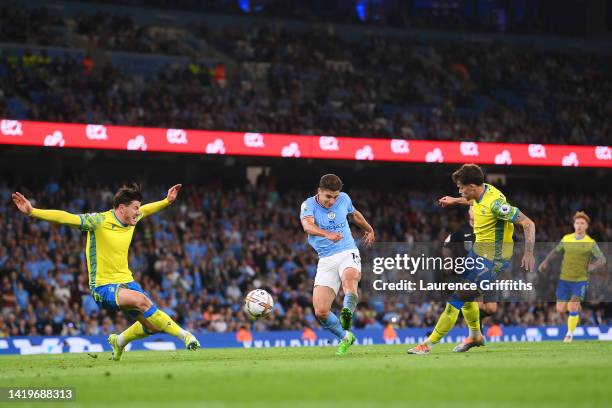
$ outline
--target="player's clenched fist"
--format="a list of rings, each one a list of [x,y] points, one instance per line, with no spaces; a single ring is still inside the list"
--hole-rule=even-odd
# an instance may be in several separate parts
[[[450,196],[446,196],[441,198],[440,198],[438,202],[440,206],[445,207],[450,206],[455,204],[455,198]]]
[[[343,237],[343,236],[341,233],[337,232],[331,232],[327,234],[326,238],[330,240],[335,243],[336,242],[340,241]]]
[[[370,246],[375,240],[375,236],[374,231],[368,231],[370,232],[365,232],[363,236],[363,242],[366,246]]]

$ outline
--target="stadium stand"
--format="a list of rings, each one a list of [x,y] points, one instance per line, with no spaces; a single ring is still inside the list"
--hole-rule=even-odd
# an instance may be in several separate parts
[[[457,42],[448,37],[424,40],[418,37],[396,36],[356,29],[349,33],[330,26],[301,27],[289,24],[269,24],[249,20],[241,25],[212,26],[195,18],[185,21],[178,17],[167,21],[119,12],[93,11],[86,8],[48,11],[45,7],[19,10],[5,6],[0,13],[6,42],[0,64],[0,114],[7,118],[206,129],[255,130],[259,132],[404,138],[409,139],[499,141],[604,145],[612,131],[609,97],[612,86],[610,61],[606,53],[552,50],[493,41]],[[24,18],[40,22],[32,33],[17,29]],[[67,48],[71,54],[46,47],[33,49],[34,44]]]

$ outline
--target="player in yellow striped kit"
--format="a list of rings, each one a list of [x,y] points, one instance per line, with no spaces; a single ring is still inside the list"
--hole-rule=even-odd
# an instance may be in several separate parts
[[[561,266],[561,272],[556,292],[557,304],[556,303],[557,312],[561,314],[568,312],[567,332],[563,342],[568,343],[573,340],[573,334],[579,322],[580,303],[585,300],[586,292],[588,285],[588,273],[604,265],[607,261],[595,240],[586,233],[591,219],[584,211],[577,211],[573,217],[574,233],[566,234],[559,243],[547,256],[538,268],[540,272],[544,272],[549,266],[551,260],[557,255],[562,253],[563,258]]]
[[[517,208],[508,203],[504,194],[492,185],[484,182],[484,174],[481,168],[474,164],[465,164],[452,174],[452,179],[458,187],[460,197],[445,196],[439,200],[439,204],[444,207],[455,205],[471,205],[473,212],[475,241],[468,257],[482,261],[482,266],[475,266],[462,275],[465,280],[474,283],[478,283],[484,280],[493,281],[509,266],[509,261],[513,253],[513,233],[515,224],[522,226],[525,238],[525,249],[521,265],[530,272],[535,269],[534,247],[535,239],[535,224]],[[453,293],[430,336],[423,342],[408,350],[409,354],[429,355],[432,346],[438,343],[454,326],[461,311],[469,328],[469,337],[455,348],[454,352],[465,352],[474,347],[479,347],[485,344],[480,328],[480,316],[478,304],[474,299],[478,294],[470,295],[468,301],[457,293]]]
[[[113,351],[113,359],[117,361],[121,359],[124,348],[130,341],[142,338],[157,332],[165,332],[179,338],[184,342],[187,349],[195,350],[200,347],[198,340],[190,333],[184,330],[165,313],[157,308],[148,295],[133,278],[128,266],[128,253],[135,226],[140,220],[165,208],[175,201],[181,188],[180,184],[170,187],[166,199],[141,206],[142,198],[140,187],[136,184],[122,186],[113,197],[113,208],[102,213],[72,214],[64,211],[33,208],[29,200],[19,192],[12,193],[12,198],[19,211],[34,218],[79,228],[87,233],[86,255],[90,290],[97,304],[101,307],[112,310],[122,310],[137,320],[134,324],[120,334],[111,334],[108,339]]]

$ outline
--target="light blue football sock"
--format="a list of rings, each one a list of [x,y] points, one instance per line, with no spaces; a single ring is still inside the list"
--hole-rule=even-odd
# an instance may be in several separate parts
[[[346,331],[342,327],[337,316],[334,313],[330,312],[326,320],[320,322],[324,328],[332,333],[341,340],[346,336]]]
[[[347,308],[352,312],[354,312],[358,302],[358,298],[357,294],[351,293],[347,293],[349,294],[345,294],[343,301],[343,306]]]

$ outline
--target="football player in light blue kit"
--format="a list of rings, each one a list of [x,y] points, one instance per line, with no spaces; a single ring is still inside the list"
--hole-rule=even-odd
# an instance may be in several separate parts
[[[318,254],[319,258],[313,293],[313,305],[316,317],[323,327],[340,339],[337,355],[345,355],[355,340],[355,336],[349,330],[351,326],[353,313],[358,302],[358,286],[361,276],[361,262],[360,255],[350,230],[349,221],[353,222],[365,232],[363,239],[364,245],[370,245],[375,239],[374,230],[359,211],[355,209],[349,196],[341,191],[343,184],[340,178],[333,174],[327,174],[321,177],[317,194],[302,203],[300,215],[302,225],[308,236],[308,241]],[[341,285],[343,289],[344,299],[340,319],[330,310]]]

